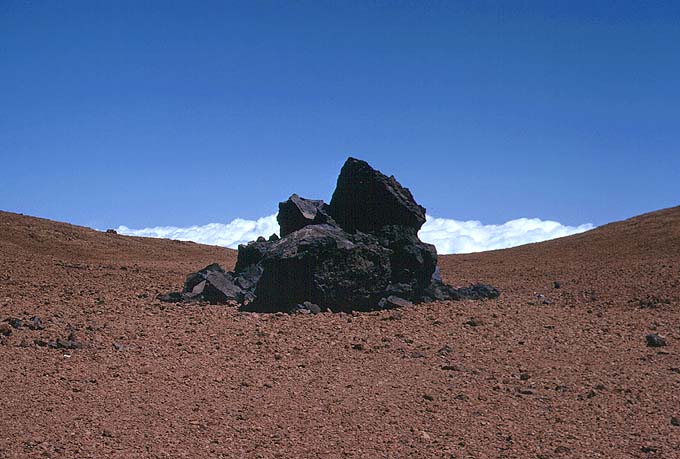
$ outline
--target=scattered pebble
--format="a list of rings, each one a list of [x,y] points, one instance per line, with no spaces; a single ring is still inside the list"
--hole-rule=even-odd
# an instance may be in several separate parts
[[[10,336],[12,333],[12,328],[9,324],[5,323],[1,323],[0,326],[0,335],[6,336]]]
[[[666,339],[656,334],[649,334],[645,337],[647,345],[647,346],[654,347],[661,347],[666,346]]]
[[[460,367],[459,367],[456,365],[442,365],[441,368],[442,370],[449,371],[460,371]]]
[[[453,348],[452,347],[448,345],[444,345],[444,346],[440,348],[437,352],[439,354],[445,356],[443,355],[447,355],[453,352]]]
[[[480,319],[473,317],[467,321],[466,320],[465,325],[472,327],[475,327],[483,325],[483,321]]]
[[[42,321],[40,317],[36,316],[32,316],[34,317],[31,317],[26,325],[29,329],[34,330],[40,330],[44,329],[44,326]]]

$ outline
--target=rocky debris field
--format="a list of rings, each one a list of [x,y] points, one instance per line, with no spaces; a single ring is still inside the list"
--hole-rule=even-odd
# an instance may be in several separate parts
[[[425,222],[425,209],[417,204],[410,191],[402,186],[394,177],[387,177],[364,161],[349,157],[341,171],[329,206],[321,200],[307,200],[295,194],[279,205],[278,219],[281,238],[274,234],[267,240],[263,237],[239,247],[237,261],[233,272],[228,272],[215,263],[187,276],[182,292],[163,294],[158,298],[165,302],[207,301],[214,304],[237,302],[245,312],[280,312],[361,311],[398,308],[416,303],[449,300],[496,298],[500,295],[496,288],[483,284],[457,289],[443,283],[437,265],[437,253],[435,247],[420,240],[417,233]]]
[[[205,302],[165,303],[155,298],[183,284],[187,274],[214,263],[233,270],[237,260],[236,251],[184,242],[127,237],[9,213],[0,213],[0,458],[196,457],[329,458],[680,458],[680,207],[605,226],[577,236],[502,251],[438,257],[443,282],[458,288],[486,281],[503,292],[497,299],[428,302],[396,309],[365,312],[302,314],[240,312],[236,307]]]

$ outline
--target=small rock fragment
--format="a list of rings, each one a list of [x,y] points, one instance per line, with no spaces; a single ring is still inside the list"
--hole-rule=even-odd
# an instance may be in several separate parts
[[[480,319],[473,317],[467,321],[466,320],[465,325],[472,327],[475,327],[483,325],[483,321]]]
[[[181,293],[179,292],[170,292],[170,293],[158,295],[157,299],[162,302],[172,303],[181,302],[183,298]]]
[[[484,284],[474,284],[473,286],[458,289],[458,292],[461,297],[464,298],[476,300],[483,299],[494,299],[500,297],[500,291],[496,288],[490,285]]]
[[[0,324],[0,335],[6,336],[10,336],[12,333],[12,328],[9,324],[5,323],[1,323],[3,324]]]
[[[673,416],[672,415],[670,422],[672,426],[680,427],[680,418]]]
[[[40,330],[44,329],[44,326],[42,321],[40,317],[36,316],[32,316],[29,320],[27,324],[26,324],[29,329],[34,330]]]
[[[649,334],[645,337],[647,345],[647,346],[652,347],[661,347],[666,346],[666,341],[664,337],[657,335],[659,334]]]
[[[520,380],[525,381],[531,378],[528,372],[521,372],[519,376]]]
[[[301,313],[306,314],[317,314],[321,312],[321,308],[316,304],[309,301],[306,301],[301,304],[299,304],[294,308],[293,312]]]
[[[442,370],[449,371],[460,371],[460,367],[456,365],[442,365],[441,368]]]
[[[15,318],[9,318],[7,321],[8,324],[15,329],[21,329],[23,325],[23,321],[21,319]]]
[[[402,313],[399,311],[394,311],[394,312],[387,316],[382,319],[383,320],[388,321],[392,321],[401,320],[402,318]]]
[[[381,309],[387,309],[402,308],[414,305],[413,303],[400,297],[393,295],[381,299],[378,304]]]
[[[453,352],[453,348],[452,347],[448,345],[444,345],[444,346],[440,348],[437,352],[440,355],[444,356],[449,354]]]
[[[55,348],[60,349],[79,349],[83,346],[82,345],[81,343],[70,339],[64,339],[60,338],[58,339],[57,339]]]
[[[560,289],[561,287],[561,283],[558,281],[554,281],[553,286],[556,289]]]

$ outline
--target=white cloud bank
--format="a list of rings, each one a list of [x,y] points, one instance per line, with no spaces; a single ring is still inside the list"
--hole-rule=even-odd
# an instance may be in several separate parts
[[[255,221],[251,220],[237,219],[228,224],[218,223],[212,223],[201,226],[181,227],[165,226],[140,229],[131,229],[125,226],[120,226],[115,230],[120,234],[134,236],[161,238],[189,241],[193,241],[198,243],[236,248],[241,244],[254,240],[261,236],[268,237],[274,233],[278,233],[279,227],[275,215],[260,218]]]
[[[468,253],[512,247],[529,243],[538,242],[583,232],[595,227],[591,224],[584,224],[577,226],[566,226],[558,222],[533,218],[520,218],[498,225],[485,225],[478,221],[459,221],[451,219],[437,218],[428,215],[426,221],[419,233],[421,240],[435,245],[439,254]],[[119,234],[137,236],[193,241],[199,243],[235,248],[260,236],[268,237],[274,233],[278,233],[279,229],[275,214],[255,220],[236,219],[227,224],[217,223],[182,228],[169,226],[140,229],[131,229],[125,226],[120,226],[116,229]]]
[[[461,221],[427,216],[427,220],[419,233],[421,240],[436,245],[438,253],[444,254],[461,253],[468,253],[507,248],[530,243],[543,241],[583,232],[595,227],[591,224],[583,224],[575,227],[563,225],[558,222],[533,218],[520,218],[498,225],[485,225],[478,221]]]

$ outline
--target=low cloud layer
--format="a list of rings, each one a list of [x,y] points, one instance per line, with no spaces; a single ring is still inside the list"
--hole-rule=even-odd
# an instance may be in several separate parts
[[[255,220],[236,219],[227,224],[219,223],[212,223],[201,226],[181,227],[165,226],[140,229],[131,229],[125,226],[120,226],[115,230],[120,234],[134,236],[161,238],[189,241],[205,244],[236,248],[241,244],[254,240],[261,236],[268,237],[274,233],[278,233],[279,228],[275,214]]]
[[[566,226],[558,222],[533,218],[520,218],[498,225],[485,225],[478,221],[462,221],[428,216],[419,234],[422,240],[435,245],[439,254],[468,253],[512,247],[529,243],[538,242],[587,231],[593,228],[593,224],[584,224],[577,226]],[[235,248],[260,236],[268,237],[279,230],[275,214],[255,220],[237,219],[228,224],[214,223],[201,226],[182,227],[156,227],[141,229],[131,229],[125,226],[117,227],[117,233],[125,235],[173,239]]]
[[[520,218],[498,225],[485,225],[478,221],[460,221],[428,216],[425,224],[419,233],[421,240],[436,245],[438,253],[446,254],[459,253],[468,253],[507,248],[530,243],[543,241],[583,232],[593,228],[593,224],[583,224],[575,227],[563,225],[558,222],[533,218]]]

